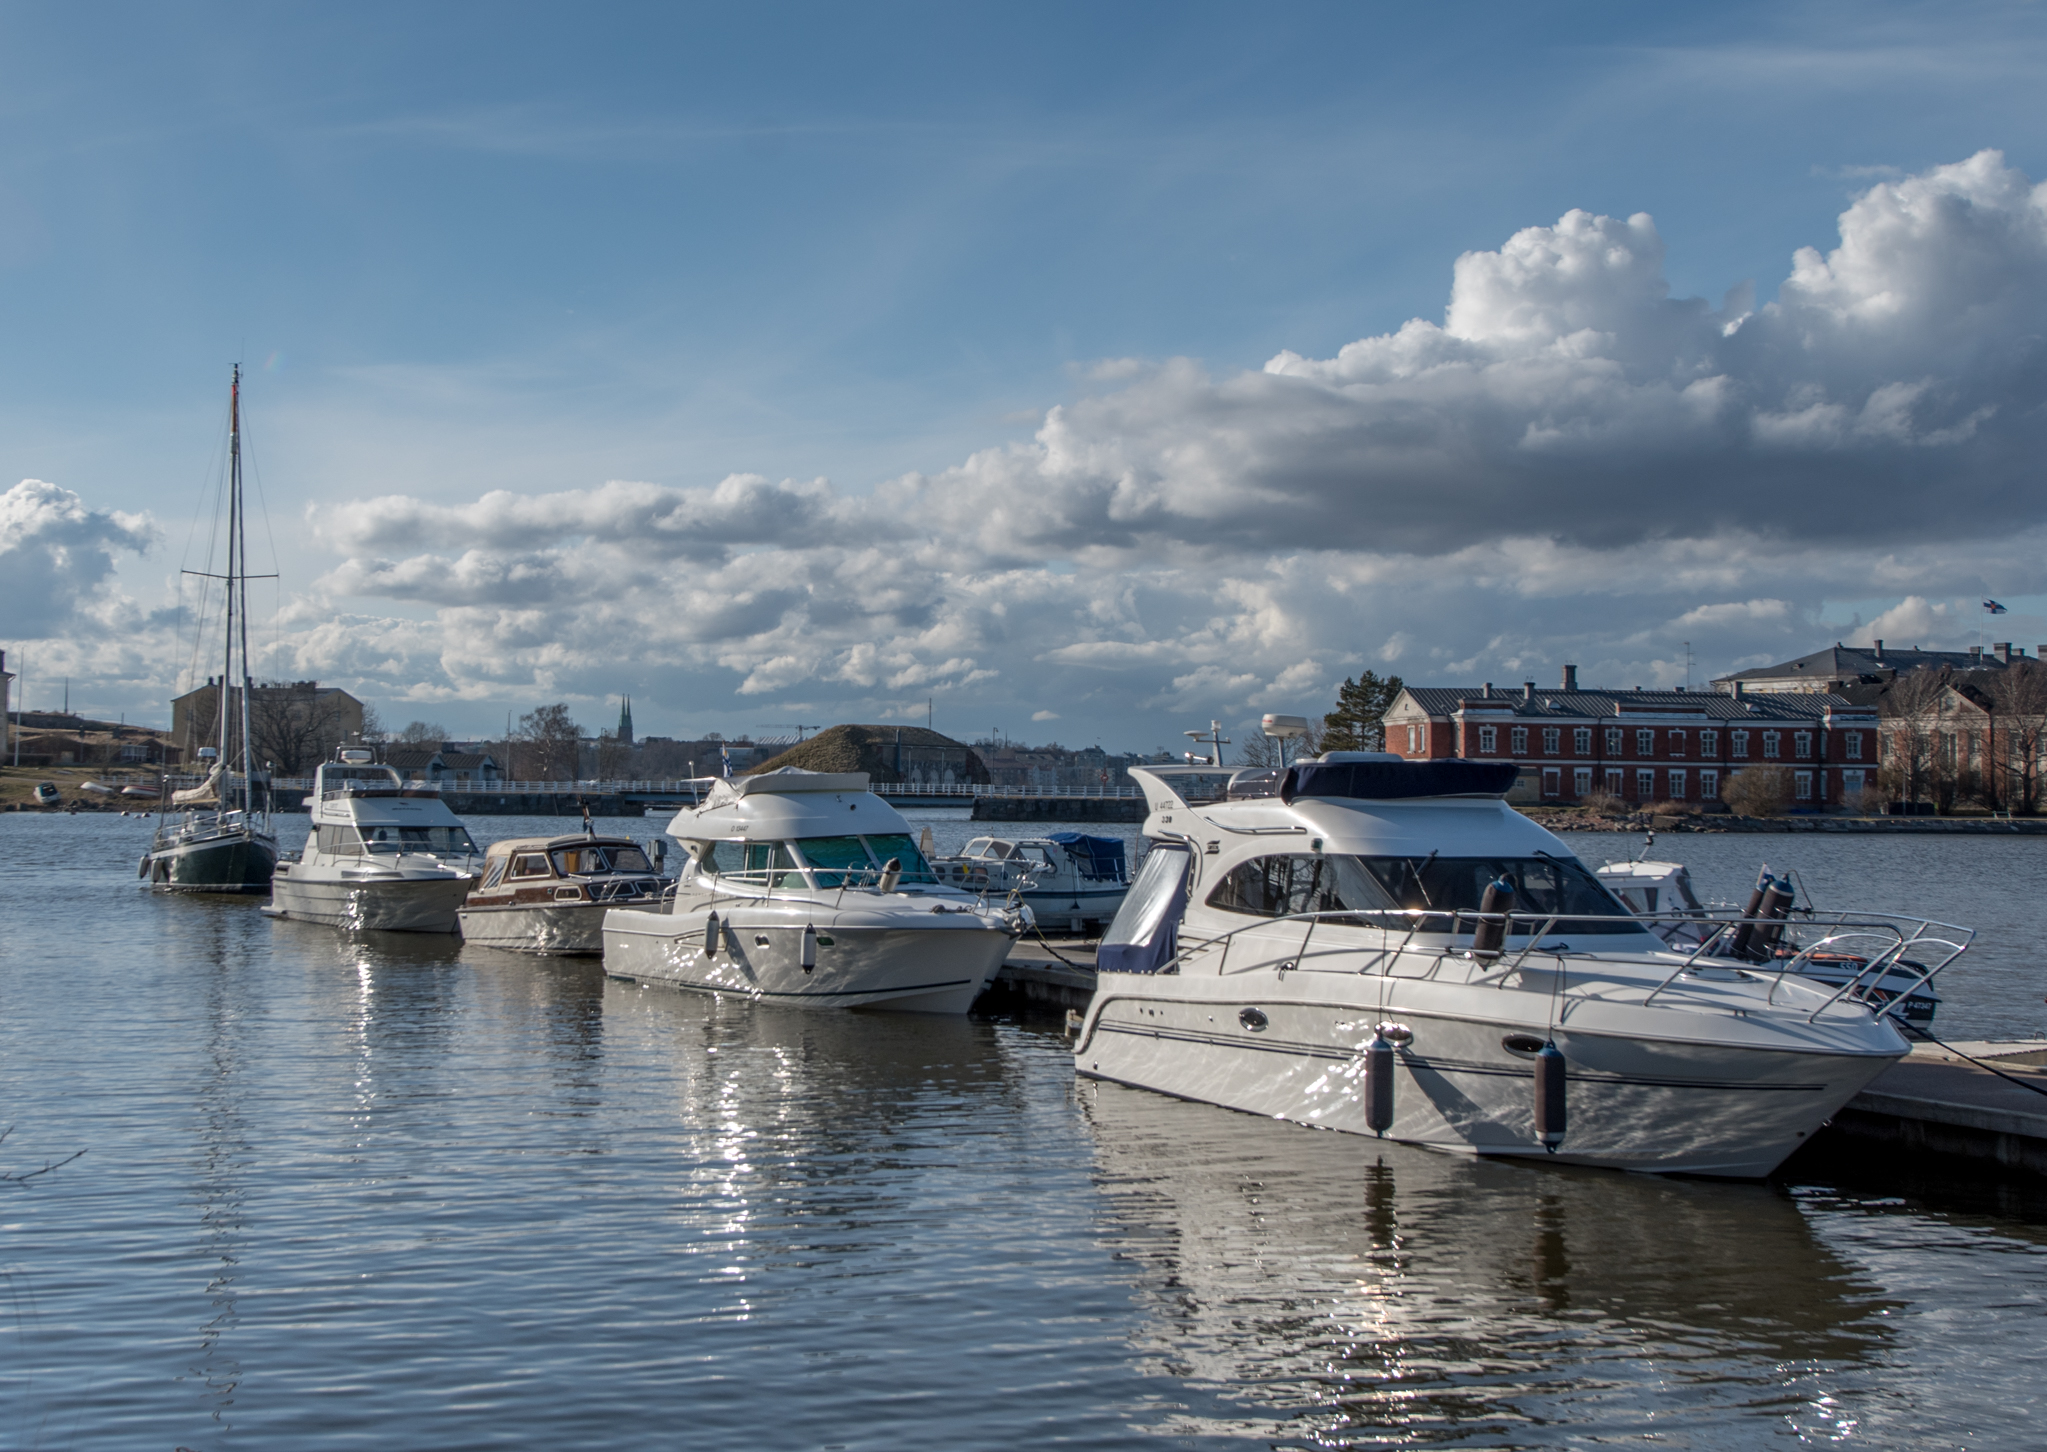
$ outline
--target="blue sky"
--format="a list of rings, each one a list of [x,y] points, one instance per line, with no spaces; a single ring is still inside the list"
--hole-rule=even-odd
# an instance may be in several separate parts
[[[1295,6],[559,8],[527,6],[13,9],[0,28],[0,469],[70,492],[89,520],[147,513],[154,544],[106,525],[105,567],[69,565],[70,615],[0,590],[0,638],[76,678],[73,703],[150,718],[176,685],[151,648],[216,449],[227,364],[242,359],[287,616],[273,629],[278,674],[316,672],[375,698],[393,725],[417,714],[469,732],[557,696],[594,722],[631,689],[643,730],[741,729],[757,720],[899,716],[930,694],[976,728],[1149,748],[1210,717],[1325,708],[1336,679],[1372,663],[1447,683],[1581,659],[1624,684],[1668,667],[1686,630],[1705,672],[1804,649],[1916,599],[1923,631],[1974,640],[1964,596],[2000,589],[2024,638],[2047,634],[2040,580],[2000,565],[1978,580],[1959,542],[1935,561],[1919,529],[1856,542],[1865,567],[1731,566],[1653,604],[1517,585],[1480,604],[1372,597],[1372,545],[1180,532],[1107,549],[1070,530],[1009,553],[929,526],[930,495],[902,504],[902,530],[925,540],[923,584],[880,575],[889,532],[863,515],[868,565],[792,552],[769,533],[714,541],[724,591],[797,580],[811,614],[766,627],[785,589],[733,624],[648,645],[649,620],[711,607],[677,581],[709,556],[683,552],[597,610],[603,570],[585,560],[572,596],[425,589],[364,564],[412,558],[382,524],[349,525],[350,502],[395,498],[456,511],[495,491],[553,497],[624,481],[688,493],[737,475],[830,483],[842,504],[910,474],[1029,499],[1033,484],[975,475],[971,459],[1034,443],[1054,406],[1086,407],[1119,449],[1172,413],[1131,414],[1174,358],[1221,384],[1287,351],[1312,361],[1446,310],[1455,262],[1571,212],[1653,216],[1670,295],[1720,306],[1730,287],[1773,301],[1799,247],[1836,248],[1842,211],[1864,191],[1998,149],[2012,174],[2043,177],[2038,6]],[[1864,459],[1811,485],[1842,511],[1884,513],[1885,489],[1924,491],[1925,476]],[[451,518],[429,549],[445,559],[577,548],[558,517],[549,544]],[[918,596],[868,623],[837,621],[820,570],[849,598]],[[1061,616],[1040,579],[1002,594],[1030,571],[1085,584],[1092,604]],[[1407,543],[1382,577],[1420,580],[1448,543]],[[1613,612],[1661,614],[1662,633],[1615,629]],[[17,510],[16,552],[56,538]],[[548,647],[550,612],[581,620]],[[1531,517],[1526,538],[1577,525]],[[863,642],[896,664],[862,667]]]

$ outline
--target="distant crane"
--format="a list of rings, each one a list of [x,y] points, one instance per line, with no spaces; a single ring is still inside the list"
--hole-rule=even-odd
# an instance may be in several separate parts
[[[799,743],[803,741],[805,732],[824,729],[821,724],[787,723],[755,723],[757,729],[793,729],[797,731]]]

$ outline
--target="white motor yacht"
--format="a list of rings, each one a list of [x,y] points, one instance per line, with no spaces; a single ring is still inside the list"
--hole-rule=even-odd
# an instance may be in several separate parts
[[[610,976],[814,1007],[864,1007],[953,1014],[965,1013],[1031,920],[1027,909],[940,884],[921,855],[900,812],[869,791],[866,773],[815,773],[788,769],[716,783],[702,805],[679,811],[667,829],[689,852],[666,912],[615,907],[604,916],[604,968]]]
[[[470,893],[458,916],[463,940],[506,950],[561,955],[602,955],[604,914],[614,906],[643,906],[658,910],[666,884],[646,851],[629,838],[600,835],[587,829],[581,834],[548,838],[515,838],[492,843],[486,853],[483,879]]]
[[[1294,1121],[1488,1156],[1545,1156],[1590,1166],[1735,1177],[1765,1176],[1907,1048],[1896,1026],[1864,1003],[1798,976],[1793,965],[1743,965],[1673,950],[1619,904],[1563,842],[1504,803],[1516,767],[1461,760],[1410,762],[1385,754],[1339,753],[1296,765],[1254,797],[1222,794],[1214,768],[1132,768],[1146,790],[1153,850],[1099,953],[1099,988],[1076,1033],[1079,1073]],[[1972,932],[1886,913],[1842,914],[1811,950],[1853,943],[1880,966],[1910,954],[1938,973],[1965,950]]]
[[[277,864],[272,884],[271,916],[351,929],[456,933],[458,911],[479,876],[482,857],[466,829],[433,787],[403,783],[395,769],[377,764],[368,748],[345,748],[318,769],[306,806],[314,825],[302,852]]]
[[[1042,838],[975,837],[957,857],[936,857],[925,851],[940,881],[974,892],[1002,896],[1014,892],[1032,909],[1039,925],[1065,927],[1076,933],[1111,922],[1129,890],[1125,844],[1118,838],[1063,831]]]

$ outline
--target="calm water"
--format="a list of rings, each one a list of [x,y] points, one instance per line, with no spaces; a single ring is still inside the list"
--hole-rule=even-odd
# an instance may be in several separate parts
[[[353,937],[258,917],[253,904],[151,898],[132,876],[146,822],[0,816],[0,1157],[15,1172],[84,1148],[84,1158],[0,1193],[0,1443],[9,1447],[1561,1447],[2040,1446],[2033,1393],[2047,1361],[2047,1212],[2029,1194],[1952,1182],[1862,1185],[1851,1173],[1805,1165],[1778,1186],[1662,1182],[1556,1168],[1481,1165],[1076,1082],[1046,1024],[790,1013],[613,983],[590,963],[544,963],[401,936]],[[2037,1031],[2040,843],[1669,838],[1716,893],[1771,863],[1798,866],[1824,904],[1837,882],[1868,885],[1987,928],[1976,987],[1950,988],[1957,1032]],[[556,825],[479,819],[480,836]]]

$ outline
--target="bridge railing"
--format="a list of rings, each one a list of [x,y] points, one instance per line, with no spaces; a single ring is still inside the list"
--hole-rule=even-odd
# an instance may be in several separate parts
[[[518,795],[655,796],[694,797],[708,791],[711,779],[687,780],[589,780],[570,781],[468,780],[443,779],[435,784],[447,794]],[[1143,792],[1133,784],[1099,784],[1077,787],[1050,787],[960,783],[902,783],[874,783],[871,789],[885,798],[957,798],[966,803],[978,797],[1011,798],[1141,798]],[[311,791],[312,777],[278,777],[271,783],[276,790]],[[175,784],[184,784],[181,778],[173,778]]]

